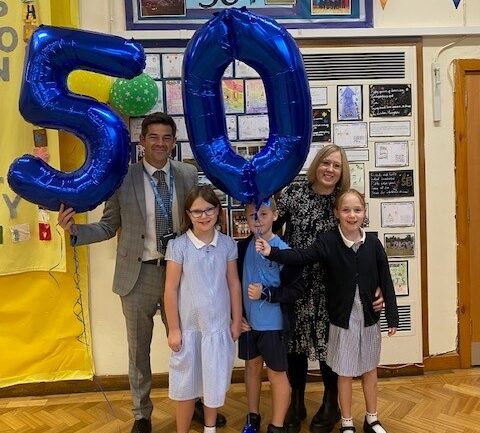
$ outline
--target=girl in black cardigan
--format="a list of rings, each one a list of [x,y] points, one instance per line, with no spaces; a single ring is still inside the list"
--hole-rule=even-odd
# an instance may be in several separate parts
[[[378,238],[373,234],[365,233],[361,227],[365,218],[365,202],[363,196],[356,190],[350,189],[339,196],[335,205],[335,215],[340,221],[337,229],[320,235],[316,242],[305,249],[277,250],[259,237],[256,242],[257,251],[272,260],[291,265],[304,265],[320,262],[324,267],[326,275],[327,299],[327,307],[330,323],[327,363],[339,376],[338,383],[339,400],[342,418],[341,433],[356,433],[351,416],[352,382],[353,377],[361,376],[366,404],[366,414],[363,427],[365,433],[387,433],[377,418],[377,366],[380,359],[381,337],[379,321],[380,314],[374,311],[372,305],[377,287],[381,288],[385,301],[385,313],[388,325],[388,335],[393,337],[398,326],[398,314],[394,289],[390,274],[387,256]]]

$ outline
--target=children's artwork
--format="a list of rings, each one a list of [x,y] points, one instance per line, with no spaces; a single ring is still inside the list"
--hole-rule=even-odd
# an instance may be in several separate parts
[[[139,142],[140,140],[141,130],[141,126],[144,118],[137,118],[131,117],[129,120],[130,142]]]
[[[313,117],[312,138],[312,142],[331,142],[331,109],[313,109]]]
[[[312,104],[313,107],[325,105],[327,105],[328,101],[327,91],[327,87],[314,85],[310,83],[310,89]]]
[[[167,113],[171,115],[179,114],[183,114],[183,108],[182,91],[181,80],[165,80],[165,97],[166,101]]]
[[[184,117],[182,116],[172,116],[175,122],[177,127],[177,131],[176,136],[178,142],[187,141],[188,141],[188,136]]]
[[[181,78],[182,74],[183,54],[181,53],[167,53],[162,55],[163,78]]]
[[[376,167],[395,167],[408,166],[409,162],[408,141],[390,141],[386,142],[375,142],[375,163]]]
[[[152,78],[156,80],[161,78],[161,77],[160,54],[148,54],[148,53],[145,55],[146,65],[144,69],[144,72]]]
[[[367,122],[353,122],[351,123],[334,123],[333,128],[333,142],[337,145],[345,148],[354,147],[367,147],[368,142]]]
[[[262,79],[251,79],[249,80],[245,80],[245,95],[246,113],[250,114],[257,113],[265,113],[268,111],[267,108],[266,96],[264,87]]]
[[[312,142],[309,149],[309,153],[308,154],[305,162],[302,168],[302,171],[307,171],[318,152],[324,145],[325,144],[321,144],[313,142]]]
[[[311,15],[351,15],[351,0],[311,0]]]
[[[363,163],[349,163],[351,182],[351,187],[357,190],[364,195],[365,191],[365,171]]]
[[[237,127],[237,117],[235,116],[226,116],[226,122],[228,137],[231,140],[237,140],[238,136]]]
[[[222,87],[225,107],[225,111],[227,114],[236,113],[244,113],[244,81],[239,79],[223,79],[222,82]]]
[[[234,64],[233,62],[229,64],[225,70],[223,76],[225,78],[233,78],[234,74]]]
[[[203,174],[198,176],[198,184],[201,185],[211,185],[215,193],[219,199],[222,206],[224,206],[228,205],[228,198],[226,194],[222,191],[214,186],[211,182],[207,177],[207,176]]]
[[[256,70],[242,62],[238,60],[235,60],[235,77],[240,78],[259,78],[259,75]]]
[[[381,202],[381,227],[412,227],[415,225],[414,202]]]
[[[412,112],[412,101],[411,84],[388,84],[386,85],[370,85],[369,90],[369,95],[370,117],[398,117],[411,116]]]
[[[401,261],[389,261],[389,266],[392,279],[396,296],[409,296],[408,273],[408,260],[403,260]]]
[[[229,225],[228,208],[224,207],[222,207],[220,211],[221,218],[221,222],[219,226],[220,231],[224,234],[228,235]]]
[[[363,115],[362,110],[362,85],[346,85],[348,86],[339,85],[337,88],[337,117],[339,121],[362,120]]]
[[[269,123],[267,115],[247,115],[243,116],[238,116],[238,122],[239,140],[244,140],[267,139],[269,132]]]
[[[369,173],[370,179],[370,198],[376,198],[401,197],[414,197],[414,185],[413,170],[398,170],[396,171],[372,171]]]
[[[250,231],[245,215],[245,209],[231,209],[231,225],[232,237],[237,239],[249,237]]]
[[[18,224],[10,227],[11,237],[12,242],[14,243],[23,242],[31,239],[30,226],[30,224],[26,223],[22,223],[24,224]]]
[[[347,159],[349,162],[362,161],[368,161],[369,159],[369,150],[367,149],[345,149],[345,154],[346,152]]]
[[[369,123],[371,137],[411,137],[411,121],[376,121]]]
[[[163,82],[161,81],[155,81],[158,91],[158,96],[157,100],[155,104],[152,108],[147,114],[150,114],[156,112],[164,112],[163,90]]]
[[[415,237],[414,233],[389,233],[384,235],[384,245],[386,253],[388,257],[410,257],[414,256],[415,246]]]
[[[182,142],[181,144],[177,144],[177,147],[180,148],[182,162],[188,163],[195,166],[196,167],[198,172],[201,173],[203,172],[202,168],[199,165],[197,161],[194,156],[190,146],[188,142]]]
[[[140,0],[141,9],[139,11],[140,18],[149,18],[161,16],[186,16],[186,4],[184,0],[176,0],[164,1]]]

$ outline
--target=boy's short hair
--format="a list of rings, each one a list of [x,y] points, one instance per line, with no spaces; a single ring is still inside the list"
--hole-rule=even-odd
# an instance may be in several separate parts
[[[277,205],[274,196],[270,196],[267,200],[264,201],[260,204],[270,208],[272,212],[276,212],[277,210]],[[251,205],[255,206],[255,203],[251,202],[253,203],[248,203],[245,207],[246,210],[246,207]]]

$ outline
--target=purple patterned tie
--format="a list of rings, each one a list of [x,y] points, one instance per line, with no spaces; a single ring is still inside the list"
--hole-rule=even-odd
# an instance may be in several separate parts
[[[171,233],[173,230],[172,216],[170,198],[167,184],[165,180],[165,172],[158,170],[153,173],[153,177],[157,180],[157,189],[163,203],[163,209],[156,199],[155,201],[155,220],[156,230],[157,250],[163,254],[164,254],[167,246],[162,244],[162,237],[166,234]],[[164,215],[166,210],[168,218]]]

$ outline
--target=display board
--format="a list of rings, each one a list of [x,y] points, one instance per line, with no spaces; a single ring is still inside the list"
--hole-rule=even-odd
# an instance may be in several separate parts
[[[313,111],[313,133],[311,146],[303,171],[307,169],[318,149],[331,142],[344,147],[349,161],[352,186],[364,194],[368,206],[366,230],[376,233],[386,249],[392,272],[400,314],[400,326],[398,336],[391,339],[385,338],[382,354],[382,364],[422,363],[420,255],[417,115],[416,46],[402,46],[388,46],[309,48],[302,49],[311,91]],[[247,159],[253,157],[265,143],[269,129],[265,93],[262,82],[255,70],[237,60],[227,68],[223,78],[224,101],[228,134],[234,149]],[[181,83],[182,49],[147,49],[147,73],[155,79],[159,88],[159,100],[152,111],[165,111],[173,116],[178,126],[176,159],[197,165],[188,142],[183,113]],[[226,220],[221,230],[237,239],[248,236],[249,232],[241,204],[217,190]],[[130,125],[134,161],[142,157],[142,147],[137,145],[142,118],[130,118]],[[200,172],[200,183],[210,183],[197,164]],[[370,67],[367,71],[359,59],[367,59]],[[381,325],[384,330],[387,323],[382,315]]]

